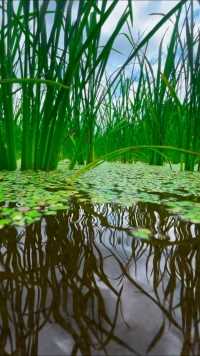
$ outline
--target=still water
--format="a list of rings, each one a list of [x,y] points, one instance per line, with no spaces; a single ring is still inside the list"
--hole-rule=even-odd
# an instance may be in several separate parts
[[[139,203],[127,208],[114,204],[93,204],[72,200],[68,212],[61,212],[55,216],[47,216],[40,221],[25,228],[8,228],[0,231],[0,355],[39,355],[43,356],[80,355],[200,355],[200,326],[200,225],[183,221],[176,215],[170,215],[164,207],[156,204]],[[137,227],[148,228],[151,232],[149,240],[138,239],[134,232]]]

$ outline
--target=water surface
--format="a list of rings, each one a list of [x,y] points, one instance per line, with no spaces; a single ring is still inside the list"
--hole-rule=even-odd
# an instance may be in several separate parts
[[[57,215],[42,217],[40,221],[26,227],[8,227],[0,231],[1,252],[0,259],[0,348],[2,355],[146,355],[200,355],[199,329],[200,307],[200,225],[182,219],[176,214],[171,213],[162,205],[140,202],[128,207],[112,203],[94,204],[71,198],[68,211],[60,211]],[[149,229],[148,239],[140,239],[137,234],[138,228]]]

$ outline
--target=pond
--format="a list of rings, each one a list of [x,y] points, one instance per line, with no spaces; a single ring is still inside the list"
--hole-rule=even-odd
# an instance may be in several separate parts
[[[179,173],[176,169],[171,172],[168,167],[150,167],[138,163],[134,165],[124,165],[116,163],[107,163],[84,175],[75,187],[65,187],[63,167],[48,177],[43,173],[34,174],[28,173],[2,173],[1,186],[2,200],[0,218],[3,222],[0,232],[0,349],[2,355],[143,355],[200,355],[199,333],[200,307],[200,224],[198,220],[199,189],[197,180],[198,173]]]

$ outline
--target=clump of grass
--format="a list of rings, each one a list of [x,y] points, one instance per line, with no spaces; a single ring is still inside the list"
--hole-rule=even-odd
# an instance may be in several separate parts
[[[156,71],[147,53],[151,42],[147,43],[142,52],[135,52],[138,47],[135,42],[129,26],[129,33],[124,34],[132,46],[135,57],[132,63],[132,71],[129,77],[122,71],[117,86],[110,89],[103,103],[101,117],[105,118],[96,135],[95,148],[98,156],[130,146],[173,146],[188,151],[199,152],[200,146],[198,123],[199,111],[200,56],[199,33],[195,26],[194,9],[192,2],[187,2],[177,9],[177,15],[174,21],[171,37],[166,53],[163,53],[164,36],[159,45],[156,66]],[[184,164],[186,170],[194,170],[197,162],[199,170],[199,160],[197,156],[178,150],[165,150],[166,156],[162,155],[159,147],[159,153],[155,150],[140,154],[137,159],[143,160],[153,164],[162,164],[166,157],[175,163],[180,162]],[[120,156],[123,161],[132,161],[133,157],[129,152]],[[165,17],[160,21],[164,21]]]
[[[125,146],[136,144],[131,137],[143,144],[153,144],[166,145],[163,123],[167,114],[165,113],[166,97],[172,102],[171,94],[166,95],[167,89],[174,87],[171,79],[174,66],[172,56],[177,45],[178,37],[178,24],[181,11],[186,1],[181,1],[164,16],[152,30],[136,46],[132,40],[133,50],[120,69],[111,77],[106,77],[106,66],[116,39],[123,27],[127,22],[130,29],[133,22],[132,3],[129,1],[113,32],[103,45],[101,39],[102,30],[104,25],[116,8],[117,2],[101,1],[74,2],[66,0],[53,3],[48,0],[37,1],[27,0],[21,0],[17,3],[12,0],[8,2],[3,1],[1,6],[0,55],[0,169],[16,169],[16,158],[21,156],[21,169],[37,169],[48,170],[55,169],[61,155],[61,149],[67,137],[71,151],[67,152],[71,160],[71,167],[76,163],[92,162],[98,152],[98,142],[107,137],[107,151],[119,148],[116,138],[112,140],[114,147],[110,145],[109,130],[117,136],[119,142]],[[129,96],[132,85],[132,80],[125,77],[124,70],[131,61],[139,58],[140,51],[163,24],[178,10],[178,14],[166,61],[165,69],[163,74],[169,83],[162,81],[159,71],[157,77],[157,86],[153,86],[148,71],[152,72],[148,60],[144,55],[140,62],[141,66],[139,84],[131,102]],[[159,131],[157,143],[152,136],[152,142],[144,142],[140,134],[145,132],[148,137],[148,120],[152,122],[151,133]],[[187,40],[191,42],[193,32],[186,20],[187,34]],[[121,91],[122,101],[115,101],[117,89]],[[153,103],[149,100],[153,89],[154,93]],[[130,155],[125,155],[123,160],[132,159]],[[160,104],[162,108],[162,114],[158,112]],[[19,153],[19,135],[21,142],[21,148]],[[156,117],[157,113],[161,117],[160,122]],[[107,83],[103,88],[103,82]],[[151,109],[148,114],[149,105]]]
[[[16,169],[16,155],[15,132],[17,124],[21,127],[21,169],[39,169],[48,170],[56,168],[67,125],[71,119],[71,96],[73,92],[72,88],[76,81],[80,66],[82,73],[82,80],[78,82],[78,88],[82,93],[86,85],[90,85],[98,75],[98,84],[100,80],[115,38],[130,15],[131,11],[130,2],[127,6],[117,24],[115,30],[101,49],[99,45],[99,41],[103,26],[112,13],[116,6],[116,2],[111,3],[106,0],[99,2],[86,1],[74,2],[65,0],[55,2],[55,9],[51,9],[53,3],[48,0],[42,1],[20,0],[17,4],[12,0],[8,2],[2,2],[1,13],[0,49],[1,53],[0,68],[1,79],[0,96],[1,121],[0,128],[0,149],[1,161],[0,168]],[[90,116],[92,115],[92,104],[89,98],[86,106]],[[16,100],[19,104],[16,112]]]

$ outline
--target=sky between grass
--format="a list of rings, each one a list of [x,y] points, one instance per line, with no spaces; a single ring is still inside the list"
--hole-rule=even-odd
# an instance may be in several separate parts
[[[132,0],[133,12],[134,19],[132,29],[133,36],[135,41],[136,42],[149,32],[161,18],[162,14],[165,14],[177,4],[181,0]],[[175,19],[175,15],[164,26],[154,35],[149,44],[147,56],[156,71],[157,65],[158,51],[161,40],[164,35],[163,50],[163,55],[167,51],[167,47],[169,42],[173,27],[173,23]],[[112,51],[107,67],[107,74],[109,75],[112,73],[124,63],[131,51],[131,47],[126,37],[121,33],[115,42],[114,47],[120,54],[114,51]],[[128,0],[108,0],[111,1],[117,1],[117,5],[113,12],[102,29],[102,46],[110,36],[123,12],[127,6]],[[195,12],[195,16],[197,20],[197,27],[200,22],[200,0],[193,0]],[[48,10],[54,10],[56,6],[56,2],[61,0],[50,0],[49,6]],[[74,14],[76,18],[76,11],[78,7],[79,0],[70,0],[74,2]],[[47,22],[50,30],[52,21],[51,19],[51,15],[47,15]],[[131,72],[132,64],[131,64],[125,69],[128,76]],[[121,32],[128,33],[128,29],[125,25]],[[13,3],[17,9],[18,4],[18,0]]]
[[[132,0],[133,11],[134,19],[132,31],[133,31],[135,41],[140,38],[151,30],[161,18],[161,14],[165,14],[177,4],[181,0]],[[172,30],[173,26],[172,22],[168,21],[153,37],[149,45],[148,53],[148,57],[151,61],[156,67],[156,60],[158,56],[158,49],[161,39],[165,35],[163,50],[166,51],[168,45]],[[114,52],[111,55],[108,67],[108,72],[112,73],[115,69],[123,63],[131,49],[128,42],[125,37],[126,36],[120,35],[115,43],[115,47],[118,51],[122,52],[122,56]],[[116,8],[113,12],[103,29],[102,35],[102,39],[105,40],[113,30],[117,21],[121,15],[127,5],[127,0],[119,0]],[[200,23],[200,4],[198,0],[194,0],[195,17],[196,17]],[[127,33],[127,29],[128,28],[124,27],[124,32]],[[172,21],[174,21],[175,17],[172,17]]]

